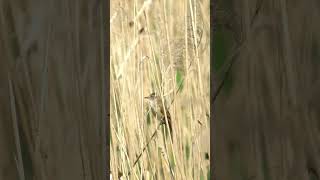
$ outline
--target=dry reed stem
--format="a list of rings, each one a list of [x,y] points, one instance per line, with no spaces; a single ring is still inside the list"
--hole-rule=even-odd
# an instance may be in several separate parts
[[[132,21],[144,3],[138,0],[130,2],[120,3],[120,7],[114,7],[125,10],[119,12],[112,22],[111,33],[111,74],[112,78],[111,87],[112,106],[111,111],[112,142],[111,149],[113,178],[119,178],[118,174],[126,174],[131,171],[132,178],[140,179],[148,177],[152,179],[188,179],[192,178],[199,179],[201,174],[207,175],[209,161],[197,161],[204,157],[200,154],[208,150],[199,142],[203,139],[197,138],[201,128],[209,128],[208,121],[202,121],[203,125],[200,127],[197,118],[206,118],[205,109],[209,109],[209,94],[208,90],[209,84],[209,59],[208,50],[201,51],[194,49],[201,45],[195,44],[197,33],[195,25],[198,18],[191,15],[187,18],[183,18],[190,9],[185,1],[166,1],[162,2],[154,1],[149,11],[144,11],[144,18],[137,19],[135,25],[130,27],[126,22]],[[174,133],[170,135],[175,143],[168,141],[164,133],[159,133],[159,138],[155,141],[148,142],[153,133],[156,122],[151,116],[148,121],[148,113],[145,113],[146,106],[142,97],[154,91],[161,95],[162,105],[165,106],[166,101],[174,102],[170,109],[173,120]],[[172,68],[175,59],[174,54],[182,60],[177,65],[182,65],[188,74],[182,75],[184,90],[180,92],[182,85],[177,85],[175,81],[176,69]],[[209,27],[201,27],[203,32],[201,44],[208,41]],[[120,79],[116,76],[119,71],[119,67],[124,63],[125,57],[129,59],[126,64]],[[143,153],[134,168],[130,162],[134,162],[138,159],[134,154],[138,154]],[[194,61],[187,60],[188,56],[198,56],[199,60]],[[203,79],[203,90],[195,89]],[[133,45],[135,47],[130,56],[126,56]],[[141,36],[145,36],[137,44],[134,41]],[[183,22],[189,18],[189,29],[185,28],[188,24]],[[192,68],[194,63],[195,66],[200,66],[201,72],[198,68]],[[205,1],[203,7],[209,4]],[[201,13],[209,15],[207,11]],[[139,23],[144,25],[139,27]],[[161,55],[161,51],[166,54]],[[192,19],[196,22],[191,23]],[[176,45],[172,44],[175,40]],[[188,61],[188,65],[184,64]],[[186,40],[189,35],[189,40]]]

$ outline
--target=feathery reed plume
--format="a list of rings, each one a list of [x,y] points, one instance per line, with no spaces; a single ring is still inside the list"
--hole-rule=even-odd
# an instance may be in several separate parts
[[[148,179],[147,173],[151,179],[189,179],[192,173],[196,180],[200,173],[209,174],[208,161],[202,161],[203,153],[208,152],[209,146],[205,143],[199,143],[199,131],[209,127],[205,115],[209,108],[207,103],[208,99],[209,65],[209,51],[203,51],[204,45],[208,41],[209,27],[207,23],[209,18],[208,7],[209,1],[184,0],[172,1],[153,1],[149,11],[140,9],[145,9],[147,0],[139,1],[113,1],[114,12],[119,8],[123,9],[118,14],[117,19],[113,21],[111,28],[111,90],[111,133],[112,137],[110,141],[112,175],[114,179]],[[144,92],[156,92],[158,96],[161,95],[161,101],[155,108],[161,112],[155,115],[147,102],[153,98],[142,98],[149,95]],[[187,98],[180,92],[183,88],[188,92]],[[194,166],[188,165],[191,160]],[[183,83],[186,78],[189,82]],[[204,87],[200,82],[205,82]],[[171,128],[174,135],[170,134]],[[197,88],[198,85],[204,89]],[[160,121],[153,121],[155,118]],[[206,131],[205,136],[209,136]]]
[[[192,0],[187,2],[187,12],[186,23],[184,23],[179,25],[180,29],[177,33],[176,38],[170,40],[169,45],[170,45],[172,62],[174,67],[176,71],[179,71],[184,74],[187,68],[186,63],[186,59],[187,57],[191,63],[196,57],[196,52],[201,42],[203,31],[204,25],[199,1],[194,1]],[[164,60],[169,60],[170,55],[168,45],[164,44],[161,50],[162,52],[161,54]]]

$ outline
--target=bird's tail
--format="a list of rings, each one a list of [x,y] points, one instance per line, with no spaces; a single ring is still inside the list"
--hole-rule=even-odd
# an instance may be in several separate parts
[[[168,126],[166,125],[166,120],[164,116],[162,123],[163,122],[165,124],[166,130],[167,128],[168,127],[170,132],[170,133],[172,141],[173,141],[173,136],[172,132],[173,134],[172,126],[171,117],[169,112],[167,112],[167,114]],[[169,131],[166,131],[166,135],[167,137],[169,133],[167,132]]]

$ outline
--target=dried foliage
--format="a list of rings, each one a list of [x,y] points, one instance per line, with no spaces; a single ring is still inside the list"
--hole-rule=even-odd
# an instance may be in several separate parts
[[[180,0],[176,1],[112,1],[111,12],[111,99],[111,165],[113,178],[134,179],[200,179],[209,177],[209,161],[205,156],[209,151],[209,120],[207,116],[209,112],[209,74],[210,70],[209,51],[209,1]],[[149,95],[152,91],[161,96],[163,103],[168,105],[171,116],[173,133],[172,132],[173,144],[162,127],[156,132],[159,123],[151,113],[143,97]]]

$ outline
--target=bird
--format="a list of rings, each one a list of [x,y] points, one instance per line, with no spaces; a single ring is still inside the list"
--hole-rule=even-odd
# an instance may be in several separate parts
[[[160,96],[157,96],[154,92],[149,95],[150,96],[144,97],[147,101],[150,107],[152,114],[157,117],[157,118],[161,123],[166,124],[166,120],[165,115],[166,115],[168,123],[169,129],[169,130],[172,136],[172,129],[171,116],[167,106],[163,106],[162,101]]]

